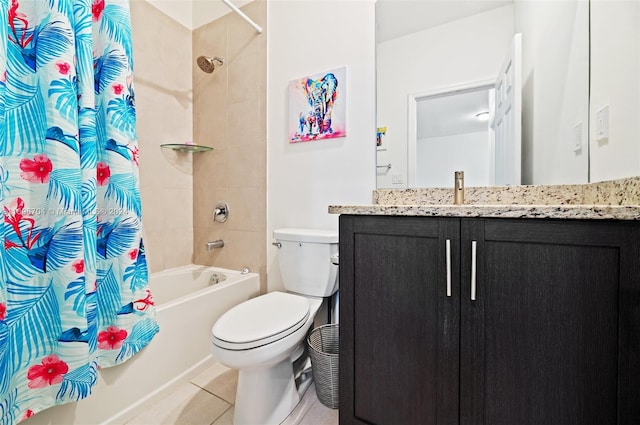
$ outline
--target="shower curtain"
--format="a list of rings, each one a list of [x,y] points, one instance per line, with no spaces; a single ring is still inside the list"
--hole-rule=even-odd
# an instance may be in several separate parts
[[[50,406],[79,400],[90,394],[100,368],[122,363],[144,347],[158,331],[153,300],[148,288],[148,275],[141,235],[141,208],[138,181],[138,164],[129,4],[124,0],[0,0],[0,203],[3,213],[0,254],[0,425],[14,424]]]

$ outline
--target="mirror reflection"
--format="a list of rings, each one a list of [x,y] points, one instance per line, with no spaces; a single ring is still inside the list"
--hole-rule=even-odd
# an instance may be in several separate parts
[[[493,86],[489,86],[423,97],[416,99],[415,117],[416,137],[410,137],[408,151],[415,149],[415,153],[409,154],[409,159],[415,158],[415,164],[408,164],[408,176],[410,186],[421,187],[446,187],[452,184],[451,170],[464,170],[469,177],[465,184],[469,186],[486,186],[493,185],[495,172],[493,159],[489,105],[490,99],[494,94]],[[452,152],[451,146],[456,146],[456,151]]]
[[[589,2],[582,0],[537,1],[533,0],[493,1],[377,0],[376,7],[377,42],[377,124],[386,130],[381,143],[377,147],[377,188],[434,187],[452,186],[454,170],[465,170],[466,185],[587,183],[589,170]],[[484,130],[466,130],[467,126],[478,125],[476,114],[490,112]],[[470,93],[478,94],[482,89],[488,91],[487,104],[475,105]],[[447,131],[428,133],[424,128],[435,128],[447,122],[452,123]],[[513,55],[520,36],[521,50]]]

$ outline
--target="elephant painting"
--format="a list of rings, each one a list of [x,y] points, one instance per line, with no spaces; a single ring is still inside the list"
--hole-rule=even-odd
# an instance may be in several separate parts
[[[291,142],[307,141],[326,138],[341,137],[346,135],[344,131],[344,109],[343,88],[338,89],[340,83],[344,83],[344,78],[341,78],[340,73],[345,74],[345,68],[301,79],[293,82],[290,86],[291,103],[292,123],[290,130],[290,138]],[[341,115],[336,117],[336,111]]]

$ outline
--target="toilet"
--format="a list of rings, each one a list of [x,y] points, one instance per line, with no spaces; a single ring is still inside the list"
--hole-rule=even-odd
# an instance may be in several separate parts
[[[338,235],[336,231],[288,228],[274,231],[275,244],[278,248],[278,260],[285,292],[275,291],[246,301],[230,309],[217,320],[212,329],[212,352],[215,359],[225,366],[239,370],[233,423],[237,425],[244,424],[279,424],[293,411],[311,382],[310,373],[305,370],[306,337],[313,326],[315,315],[321,307],[338,290]]]

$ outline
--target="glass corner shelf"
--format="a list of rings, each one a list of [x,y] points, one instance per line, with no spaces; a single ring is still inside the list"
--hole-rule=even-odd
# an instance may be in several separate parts
[[[214,149],[211,147],[201,145],[189,144],[162,144],[160,148],[172,150],[180,152],[196,153],[210,151]]]

